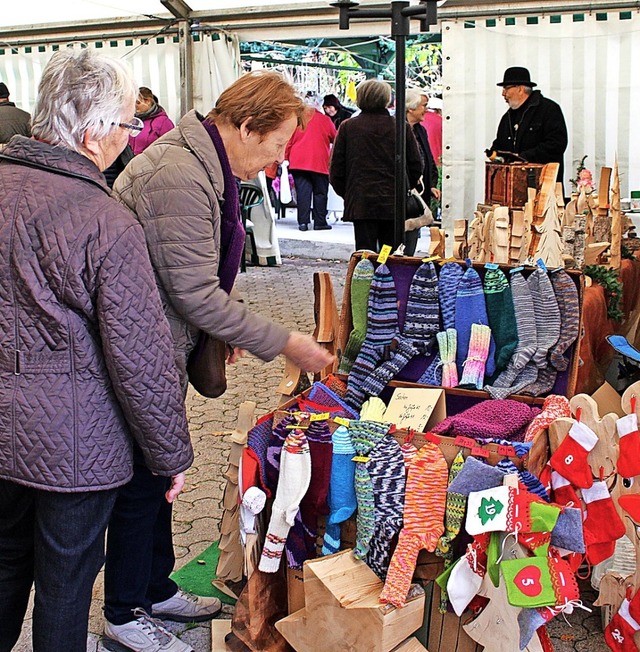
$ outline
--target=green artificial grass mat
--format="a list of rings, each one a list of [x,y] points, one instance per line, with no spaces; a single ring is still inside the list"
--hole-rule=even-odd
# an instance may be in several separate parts
[[[215,588],[211,583],[216,577],[216,570],[220,553],[217,541],[191,561],[181,568],[172,573],[171,577],[178,585],[182,589],[196,595],[208,597],[217,597],[225,604],[235,604],[235,600],[229,596]]]

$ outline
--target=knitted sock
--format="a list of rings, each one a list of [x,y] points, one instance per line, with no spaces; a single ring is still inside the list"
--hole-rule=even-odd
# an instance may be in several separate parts
[[[491,335],[491,330],[488,326],[484,326],[480,324],[474,323],[471,327],[471,333],[468,351],[468,355],[463,365],[464,370],[460,382],[460,386],[478,390],[482,388],[485,372],[485,367],[490,345]]]
[[[283,444],[287,436],[291,430],[287,427],[296,423],[296,418],[293,414],[289,414],[281,420],[274,426],[270,436],[266,456],[266,465],[265,472],[267,484],[267,495],[270,496],[274,494],[279,481],[280,459]]]
[[[357,506],[355,487],[355,463],[352,459],[355,454],[355,450],[351,442],[348,431],[345,426],[340,426],[333,434],[332,439],[333,445],[331,471],[328,500],[330,512],[326,524],[322,554],[327,555],[338,552],[340,545],[340,524],[350,518]]]
[[[372,480],[366,463],[370,452],[384,437],[389,430],[390,424],[367,421],[353,421],[350,425],[349,432],[353,446],[357,454],[355,472],[355,487],[357,503],[356,538],[355,556],[360,559],[364,559],[368,553],[375,526],[375,504]]]
[[[272,573],[277,572],[287,537],[299,508],[299,504],[307,490],[311,476],[311,463],[308,444],[305,434],[301,431],[292,431],[287,437],[284,444],[280,464],[280,473],[270,520],[259,565],[259,570]]]
[[[399,445],[395,438],[387,436],[369,453],[370,460],[365,463],[370,475],[373,487],[375,506],[375,523],[374,532],[366,562],[378,577],[384,580],[389,565],[391,554],[391,543],[403,526],[403,510],[405,495],[406,476],[403,456]]]
[[[347,390],[346,385],[340,381],[330,381],[330,377],[327,377],[324,382],[315,381],[309,393],[308,399],[313,402],[323,407],[322,412],[330,411],[332,417],[340,416],[349,419],[358,419],[358,412],[348,405],[343,398]],[[326,381],[332,382],[332,386],[336,387],[336,383],[340,382],[344,389],[343,395],[339,395],[326,384]],[[303,410],[308,411],[305,404]],[[301,401],[301,408],[304,402]]]
[[[505,399],[514,394],[519,394],[521,390],[535,382],[538,376],[538,369],[534,362],[530,361],[522,369],[517,370],[512,360],[505,371],[501,373],[495,381],[490,385],[486,385],[484,389],[495,399]]]
[[[352,366],[356,359],[366,335],[367,325],[367,307],[370,288],[374,272],[374,266],[368,258],[363,258],[355,266],[351,280],[350,291],[352,329],[340,362],[339,373],[349,374]]]
[[[395,350],[391,359],[380,366],[363,381],[363,389],[367,394],[378,395],[391,379],[395,377],[415,355],[429,355],[439,328],[438,295],[437,277],[433,263],[424,263],[416,271],[410,284],[404,323],[401,337],[396,337]]]
[[[483,286],[489,325],[495,341],[496,351],[496,373],[503,371],[507,366],[515,351],[518,343],[518,337],[515,312],[512,293],[506,275],[499,269],[488,269],[485,273]]]
[[[576,492],[574,488],[570,482],[556,471],[552,471],[551,476],[551,485],[553,492],[553,499],[555,503],[564,506],[580,508],[581,504]]]
[[[458,287],[455,308],[455,327],[457,331],[457,348],[456,359],[459,371],[461,370],[464,362],[468,355],[468,351],[471,334],[471,327],[473,323],[488,325],[488,319],[481,279],[477,272],[470,266],[466,271]],[[491,376],[495,371],[495,344],[492,339],[486,366],[487,374]]]
[[[401,446],[401,450],[405,467],[405,472],[408,473],[409,468],[413,462],[418,452],[418,450],[411,440],[405,440]]]
[[[561,319],[557,300],[547,273],[538,267],[532,273],[527,280],[532,295],[535,318],[537,341],[537,349],[532,358],[539,369],[547,367],[547,354],[557,343],[560,336]]]
[[[249,431],[247,435],[247,449],[248,453],[255,461],[259,468],[260,485],[268,497],[272,497],[272,493],[268,488],[268,483],[266,474],[267,460],[267,452],[273,426],[274,417],[273,413],[269,413],[258,420],[254,426]]]
[[[606,483],[602,481],[597,481],[589,488],[583,488],[581,492],[586,508],[587,516],[583,524],[585,544],[587,549],[587,557],[590,563],[594,565],[603,561],[611,555],[602,557],[609,552],[612,544],[625,534],[625,526],[617,513],[608,489]]]
[[[445,508],[445,532],[440,538],[436,547],[435,554],[445,559],[451,559],[453,555],[452,542],[459,534],[462,526],[466,504],[466,496],[458,493],[447,490]],[[464,465],[464,457],[461,451],[459,451],[453,461],[449,470],[448,483],[449,487],[459,474]]]
[[[532,442],[538,433],[547,429],[550,424],[558,418],[567,417],[571,417],[571,410],[569,402],[565,396],[553,395],[546,398],[543,404],[541,413],[535,417],[527,428],[524,438],[524,442]]]
[[[551,364],[559,371],[565,371],[570,361],[563,355],[578,338],[580,314],[579,309],[579,297],[576,285],[567,272],[560,270],[551,274],[550,278],[560,312],[561,322],[560,336],[556,344],[552,348],[549,353]]]
[[[431,552],[434,551],[439,538],[444,531],[445,495],[448,473],[447,463],[440,449],[434,444],[426,442],[416,455],[408,472],[404,510],[404,526],[400,533],[398,544],[391,560],[384,587],[380,597],[380,602],[400,607],[404,606],[419,553],[423,548]]]
[[[631,478],[640,474],[640,433],[638,430],[638,421],[636,413],[632,413],[617,420],[616,425],[619,438],[619,456],[617,462],[617,470],[618,474],[625,478]]]
[[[441,382],[442,386],[451,388],[458,386],[458,376],[457,367],[455,363],[457,347],[457,332],[454,328],[450,328],[445,331],[438,333],[436,337],[439,345],[439,355],[441,367],[442,380]]]
[[[592,472],[587,459],[589,453],[598,442],[598,437],[585,423],[575,422],[567,435],[549,460],[551,467],[575,486],[581,488],[587,488],[592,486],[593,482]]]
[[[634,641],[634,633],[640,630],[640,624],[631,615],[629,609],[629,600],[625,598],[622,603],[617,613],[612,619],[605,629],[604,636],[606,642],[610,649],[616,652],[635,652],[637,648]]]
[[[519,393],[535,396],[541,396],[549,393],[554,387],[557,377],[557,370],[551,366],[539,369],[537,377],[535,381],[521,389]]]
[[[457,493],[468,497],[471,492],[476,492],[495,487],[501,486],[505,475],[504,472],[481,461],[474,457],[470,456],[465,459],[464,465],[447,489],[447,493]]]
[[[371,397],[363,404],[360,413],[360,419],[363,421],[372,421],[383,422],[385,413],[387,408],[386,404],[378,397]]]
[[[514,369],[521,370],[530,361],[537,349],[536,320],[531,289],[521,272],[516,272],[511,275],[511,287],[517,328],[518,342],[513,358]]]
[[[318,517],[329,514],[327,499],[331,474],[332,456],[332,437],[327,420],[311,422],[306,432],[311,458],[311,477],[309,487],[300,503],[300,508],[299,512],[303,535],[303,546],[297,545],[297,539],[293,542],[287,541],[287,557],[290,568],[301,568],[305,560],[317,557]]]
[[[394,281],[389,270],[385,264],[380,264],[377,269],[372,281],[369,295],[367,333],[359,354],[349,374],[346,402],[358,409],[367,397],[361,388],[362,383],[367,376],[377,367],[385,352],[398,332],[397,298]]]

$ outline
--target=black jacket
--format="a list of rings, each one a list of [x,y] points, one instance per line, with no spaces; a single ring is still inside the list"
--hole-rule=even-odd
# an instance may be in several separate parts
[[[427,131],[421,123],[415,123],[412,128],[420,149],[423,162],[423,170],[422,174],[424,186],[424,190],[423,197],[427,203],[431,200],[431,188],[436,188],[438,184],[438,170],[430,148]]]
[[[30,125],[31,117],[29,113],[20,109],[12,102],[2,102],[0,105],[0,144],[7,143],[13,135],[31,136]]]
[[[368,220],[393,220],[395,211],[395,120],[386,109],[374,112],[364,112],[343,122],[338,131],[332,152],[330,164],[330,181],[337,194],[345,199],[343,221]],[[406,158],[407,176],[411,187],[415,187],[422,172],[422,163],[417,142],[407,123]]]
[[[556,162],[560,163],[559,180],[563,179],[563,156],[568,144],[568,138],[566,124],[560,106],[555,102],[542,96],[541,91],[534,91],[524,105],[524,112],[516,131],[513,116],[514,112],[511,108],[504,114],[499,124],[496,138],[493,143],[491,149],[517,153],[529,163],[543,163]]]

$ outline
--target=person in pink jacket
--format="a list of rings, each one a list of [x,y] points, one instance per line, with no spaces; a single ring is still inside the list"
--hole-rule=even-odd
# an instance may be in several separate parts
[[[148,87],[140,87],[138,97],[136,101],[136,117],[140,118],[144,124],[144,128],[136,138],[131,137],[129,143],[135,156],[140,153],[161,136],[175,127],[174,123],[168,116],[163,108],[158,104],[158,99]]]
[[[298,128],[288,143],[285,158],[289,160],[289,169],[293,177],[297,196],[297,217],[300,231],[308,231],[311,215],[313,215],[314,230],[328,230],[332,228],[327,222],[327,203],[329,184],[329,162],[331,146],[336,136],[336,129],[330,117],[315,108],[309,107],[312,116],[304,130]]]

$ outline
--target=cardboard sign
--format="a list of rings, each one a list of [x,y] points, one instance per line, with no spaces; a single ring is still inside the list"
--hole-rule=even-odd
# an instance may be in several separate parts
[[[425,432],[446,418],[446,407],[444,390],[429,388],[396,388],[383,417],[384,421],[395,424],[399,428],[411,428],[419,432]]]

